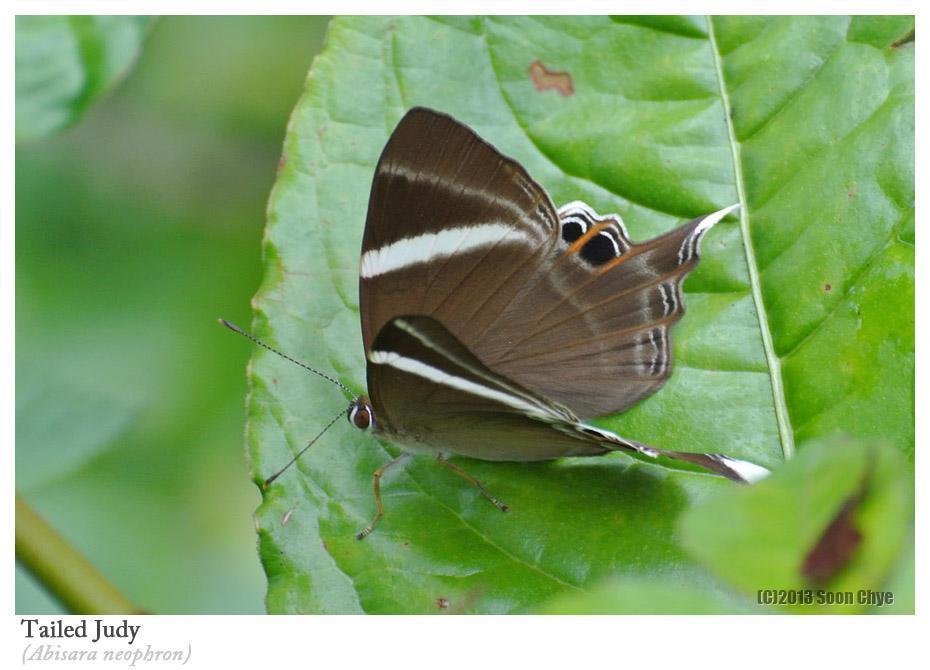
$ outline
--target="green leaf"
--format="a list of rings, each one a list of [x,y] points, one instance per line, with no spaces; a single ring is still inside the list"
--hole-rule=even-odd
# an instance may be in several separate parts
[[[880,47],[904,44],[914,39],[914,16],[898,15],[878,16],[871,15],[867,16],[854,16],[850,25],[847,39]]]
[[[723,589],[706,587],[700,589],[690,582],[664,578],[647,577],[613,579],[595,586],[589,591],[578,593],[567,593],[559,596],[538,611],[545,614],[712,614],[757,613],[768,611],[757,606],[747,598],[742,598]]]
[[[451,113],[522,164],[561,203],[581,198],[601,212],[619,211],[635,240],[646,239],[698,215],[741,201],[741,220],[721,222],[704,242],[702,263],[685,285],[688,313],[673,333],[676,368],[665,388],[622,415],[602,418],[603,424],[633,438],[670,449],[723,452],[775,468],[811,441],[844,428],[866,438],[880,436],[908,455],[913,452],[913,45],[875,46],[849,17],[725,17],[386,18],[336,18],[292,118],[278,179],[270,200],[265,246],[266,277],[254,302],[257,333],[289,353],[334,373],[359,393],[365,389],[364,359],[358,322],[357,281],[360,244],[373,168],[390,132],[408,107],[424,104]],[[669,574],[699,590],[715,588],[716,580],[681,544],[676,531],[680,514],[735,487],[715,477],[632,463],[622,455],[542,464],[462,463],[513,510],[503,516],[467,484],[425,459],[416,459],[383,481],[386,518],[364,543],[352,536],[374,515],[371,473],[400,451],[340,424],[268,490],[257,514],[262,557],[269,580],[267,607],[274,612],[438,612],[437,602],[468,612],[528,612],[562,592],[579,593],[609,578],[653,581]],[[248,441],[257,483],[288,461],[346,402],[334,387],[261,350],[251,364]],[[573,95],[535,88],[527,70],[534,60],[573,78]],[[655,602],[630,602],[624,611],[656,611]]]
[[[142,42],[154,18],[142,16],[17,16],[16,21],[16,136],[18,140],[38,139],[62,130],[78,120],[92,103],[111,88],[128,70],[137,57]]]
[[[687,512],[682,519],[682,539],[686,548],[730,582],[750,595],[762,589],[793,590],[801,589],[854,594],[854,602],[836,605],[814,602],[789,608],[799,611],[854,612],[865,610],[870,603],[857,601],[861,590],[881,590],[904,544],[913,513],[913,478],[900,452],[889,446],[866,442],[835,439],[826,443],[811,444],[770,478],[754,486],[727,491]],[[807,556],[845,504],[853,499],[850,524],[861,537],[860,544],[826,584],[812,583],[801,570]],[[906,598],[914,585],[899,580],[897,597]]]

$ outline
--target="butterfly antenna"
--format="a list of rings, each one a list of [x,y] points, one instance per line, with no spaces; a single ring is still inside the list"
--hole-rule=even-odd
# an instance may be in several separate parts
[[[340,410],[312,440],[304,447],[284,466],[272,475],[264,480],[262,487],[264,491],[282,474],[292,465],[315,443],[319,440],[322,436],[339,418],[345,414],[345,410]]]
[[[254,343],[301,367],[310,372],[317,375],[341,388],[344,391],[353,399],[358,399],[357,394],[353,393],[347,386],[331,376],[313,368],[287,355],[262,341],[253,335],[230,322],[224,319],[220,318],[218,322],[233,331],[245,337]]]

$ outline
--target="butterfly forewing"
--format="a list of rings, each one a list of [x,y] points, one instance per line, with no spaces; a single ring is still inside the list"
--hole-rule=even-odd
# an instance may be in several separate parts
[[[523,284],[549,258],[559,236],[559,220],[551,201],[520,165],[502,155],[467,128],[447,116],[424,109],[413,109],[402,119],[385,148],[375,171],[363,244],[360,277],[360,305],[364,343],[367,351],[383,325],[400,314],[431,314],[464,340],[468,339],[465,325],[479,332],[502,311]]]

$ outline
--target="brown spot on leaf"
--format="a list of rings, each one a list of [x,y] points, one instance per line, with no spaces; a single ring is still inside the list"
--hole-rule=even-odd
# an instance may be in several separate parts
[[[282,154],[279,160],[277,168],[278,173],[282,172],[281,171],[285,166],[287,162],[287,157],[285,153],[282,153]]]
[[[829,283],[825,283],[823,287],[824,292],[828,292],[832,291],[832,285]]]
[[[847,193],[847,198],[851,201],[856,194],[857,190],[857,184],[854,182],[849,189]]]
[[[528,68],[528,72],[534,85],[537,90],[542,91],[553,89],[557,90],[564,97],[570,96],[574,93],[573,80],[570,73],[550,70],[539,60],[535,60]]]
[[[861,542],[862,536],[853,523],[853,515],[862,499],[865,489],[865,483],[855,493],[849,497],[817,543],[806,557],[802,569],[803,575],[814,585],[824,585],[846,564]]]
[[[449,601],[443,597],[439,597],[436,602],[439,609],[447,609],[449,606]]]

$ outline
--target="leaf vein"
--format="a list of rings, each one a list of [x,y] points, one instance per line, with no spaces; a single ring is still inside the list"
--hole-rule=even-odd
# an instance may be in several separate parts
[[[768,364],[775,415],[783,453],[786,459],[791,457],[794,452],[793,432],[789,421],[788,412],[781,372],[781,363],[776,354],[762,294],[760,274],[750,233],[748,205],[745,190],[740,153],[740,145],[736,137],[732,121],[729,97],[726,87],[720,53],[716,40],[712,18],[706,16],[709,43],[717,76],[734,173],[740,205],[740,227],[750,284],[765,355]]]
[[[425,488],[422,483],[413,476],[408,469],[404,472],[419,490],[436,504],[450,512],[464,527],[489,546],[511,561],[543,576],[563,586],[578,590],[583,590],[579,585],[569,582],[512,553],[494,541],[474,526],[467,522],[460,512],[441,500],[434,494]],[[389,451],[378,441],[379,446],[386,454],[390,455]]]
[[[910,211],[908,211],[891,229],[889,234],[869,255],[854,272],[850,278],[847,286],[841,295],[837,296],[835,301],[821,319],[804,335],[784,353],[780,356],[783,362],[800,350],[835,313],[856,286],[858,281],[865,273],[879,255],[886,250],[908,218]]]
[[[754,129],[739,141],[746,142],[761,132],[766,128],[778,117],[797,99],[800,94],[810,86],[830,60],[831,60],[847,42],[844,40],[840,40],[831,52],[827,55],[810,75],[786,97],[772,113],[767,117]]]
[[[873,121],[878,115],[884,111],[890,102],[894,102],[896,96],[890,91],[885,99],[876,107],[874,111],[839,138],[833,140],[811,153],[804,156],[784,180],[779,184],[775,185],[765,198],[758,202],[756,206],[757,210],[761,209],[779,193],[796,181],[807,177],[804,168],[831,150],[836,148],[849,140],[863,128]]]

